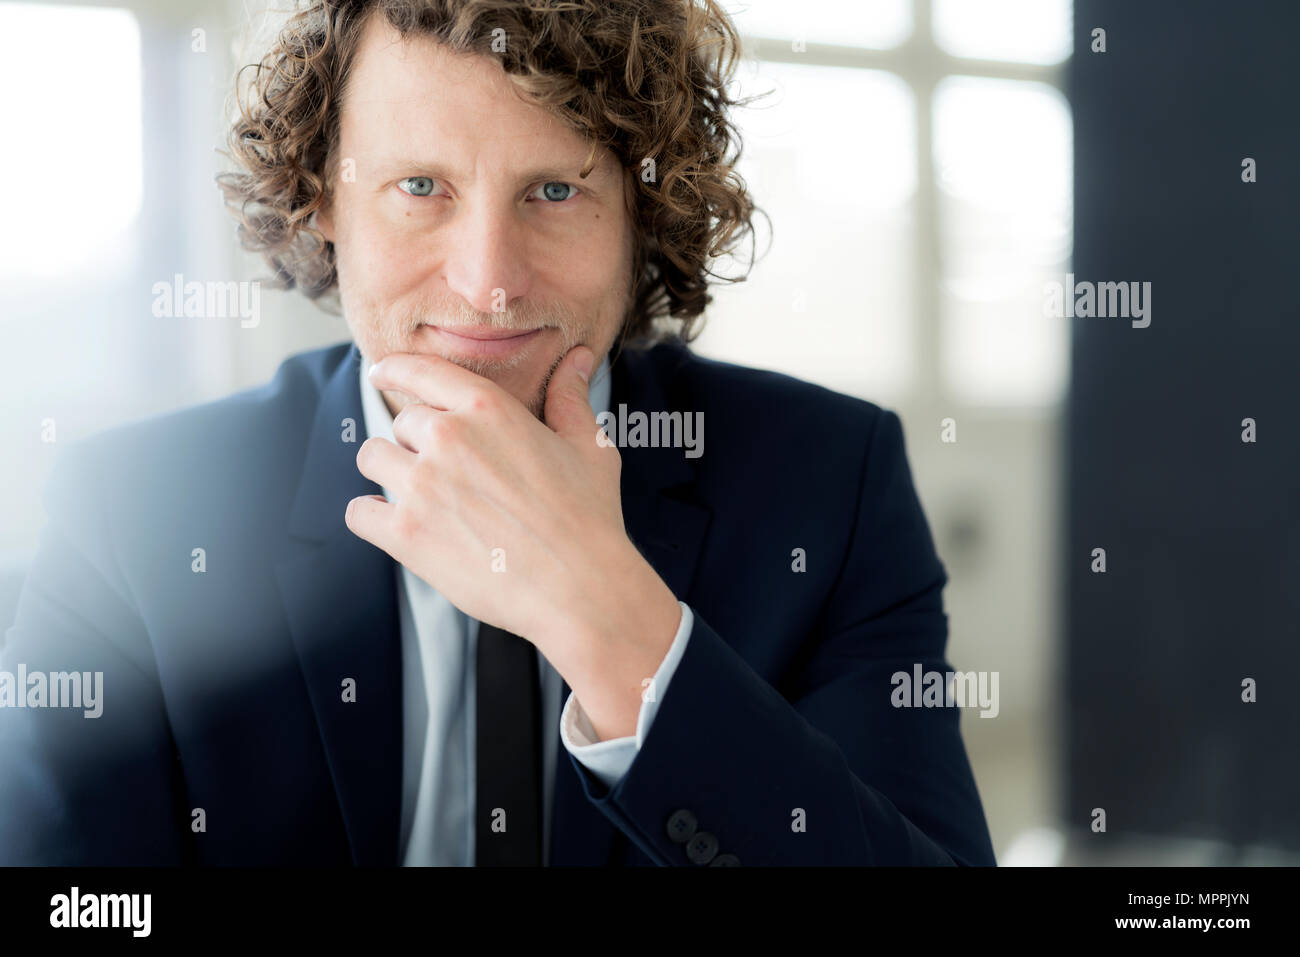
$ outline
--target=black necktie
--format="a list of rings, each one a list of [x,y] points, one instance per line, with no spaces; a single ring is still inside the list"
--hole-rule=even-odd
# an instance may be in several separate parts
[[[481,621],[478,632],[476,659],[476,866],[542,866],[542,805],[541,708],[537,654],[532,643]]]

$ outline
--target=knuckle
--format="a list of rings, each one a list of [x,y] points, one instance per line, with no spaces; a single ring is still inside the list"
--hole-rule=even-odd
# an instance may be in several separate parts
[[[422,456],[415,461],[412,471],[413,484],[418,488],[426,489],[435,487],[435,478],[436,470],[432,462]]]
[[[415,537],[419,527],[418,517],[409,509],[398,506],[394,518],[394,526],[396,534],[403,539],[410,539]]]
[[[447,445],[455,439],[455,428],[450,416],[444,413],[430,415],[424,425],[423,431],[426,438],[438,445]]]
[[[477,388],[471,394],[466,405],[469,411],[480,414],[485,414],[493,412],[498,404],[495,394],[487,388]]]
[[[414,439],[421,437],[424,431],[424,419],[420,412],[421,406],[410,404],[403,407],[394,419],[393,424],[394,435]]]

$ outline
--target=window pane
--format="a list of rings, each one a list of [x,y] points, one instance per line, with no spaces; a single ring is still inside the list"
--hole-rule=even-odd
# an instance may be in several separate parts
[[[1056,63],[1066,58],[1072,50],[1072,0],[934,0],[932,25],[936,43],[954,55],[974,58],[1048,64]]]
[[[762,217],[757,217],[759,259],[745,283],[717,286],[698,351],[732,361],[784,371],[844,392],[889,402],[909,383],[913,370],[911,336],[915,170],[914,99],[910,88],[894,75],[875,71],[750,62],[746,68],[755,75],[739,89],[745,95],[772,88],[777,92],[736,114],[745,144],[739,169],[758,205],[771,217],[771,233]],[[727,276],[742,274],[744,264],[724,257],[714,271]],[[741,249],[747,263],[748,242]]]
[[[135,17],[125,10],[0,3],[0,88],[5,89],[5,125],[10,132],[22,131],[22,144],[39,148],[20,148],[18,139],[0,153],[0,205],[8,222],[23,226],[0,231],[0,276],[55,277],[75,268],[104,269],[109,263],[104,255],[140,211],[142,188],[140,37]]]
[[[1067,103],[1056,89],[1037,83],[955,77],[941,82],[935,93],[935,159],[940,205],[942,272],[942,368],[951,394],[976,404],[1035,404],[1056,402],[1062,397],[1067,377],[1069,321],[1044,318],[1044,283],[1063,280],[1072,246],[1072,124]]]
[[[911,5],[909,0],[723,0],[722,6],[733,18],[741,33],[748,36],[801,39],[807,42],[885,48],[897,45],[907,38],[912,28]]]

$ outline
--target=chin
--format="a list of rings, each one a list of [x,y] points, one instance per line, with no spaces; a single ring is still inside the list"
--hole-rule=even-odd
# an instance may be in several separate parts
[[[471,342],[442,332],[435,326],[424,324],[399,336],[368,336],[362,351],[372,363],[387,355],[402,352],[438,356],[496,384],[514,397],[539,419],[543,419],[546,390],[554,371],[573,344],[558,328],[547,327],[525,340],[513,345],[502,342],[493,345]]]
[[[546,390],[553,372],[563,358],[563,354],[554,355],[544,354],[529,357],[527,361],[507,363],[474,359],[438,352],[441,357],[492,382],[514,397],[539,419],[543,418]]]
[[[550,328],[542,329],[515,347],[500,348],[507,343],[499,343],[490,355],[476,345],[441,333],[434,327],[425,326],[415,333],[412,344],[414,351],[433,353],[493,382],[516,398],[539,419],[543,413],[546,387],[554,370],[562,360],[569,347],[558,329]]]
[[[545,390],[549,375],[533,375],[521,376],[516,371],[504,377],[489,375],[483,377],[488,378],[515,398],[535,415],[540,418],[544,407]]]

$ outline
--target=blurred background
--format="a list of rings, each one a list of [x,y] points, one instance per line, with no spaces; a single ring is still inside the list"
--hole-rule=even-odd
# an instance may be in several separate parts
[[[699,353],[800,376],[898,411],[915,480],[948,573],[949,659],[956,669],[999,672],[999,713],[991,720],[968,709],[961,722],[1001,865],[1300,863],[1297,713],[1284,680],[1297,668],[1300,557],[1294,375],[1281,364],[1296,353],[1299,316],[1285,277],[1294,274],[1297,200],[1295,9],[1286,3],[1126,3],[1041,0],[727,0],[747,47],[736,92],[770,94],[735,116],[745,144],[739,168],[773,227],[759,221],[759,259],[746,283],[717,287]],[[0,528],[0,628],[7,625],[43,520],[39,494],[59,445],[133,419],[260,385],[289,354],[349,338],[344,323],[295,294],[262,289],[261,320],[157,318],[151,310],[156,282],[264,278],[262,263],[238,250],[213,177],[223,168],[223,105],[249,39],[271,26],[264,0],[119,0],[113,3],[0,3],[0,129],[0,492],[8,504]],[[1082,281],[1153,281],[1152,323],[1045,315],[1045,285],[1074,272]],[[1241,702],[1243,678],[1259,680],[1259,701]],[[1240,441],[1245,416],[1260,423],[1257,443]],[[1242,182],[1243,158],[1258,159],[1258,182]],[[1107,549],[1107,571],[1092,570],[1097,547]],[[716,271],[736,276],[745,264],[723,260]]]

